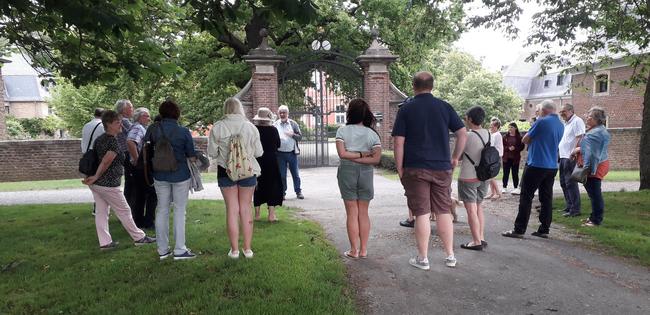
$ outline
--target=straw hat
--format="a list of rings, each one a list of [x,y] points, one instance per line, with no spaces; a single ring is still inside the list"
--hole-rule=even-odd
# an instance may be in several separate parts
[[[274,116],[270,109],[265,107],[260,107],[258,110],[257,114],[253,119],[254,122],[258,122],[263,123],[265,122],[270,123],[274,122]]]

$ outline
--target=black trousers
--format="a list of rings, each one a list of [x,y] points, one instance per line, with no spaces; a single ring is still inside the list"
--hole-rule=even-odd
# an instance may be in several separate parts
[[[513,185],[515,189],[518,187],[519,183],[519,161],[516,161],[512,159],[507,159],[507,160],[503,162],[503,178],[502,180],[503,188],[507,188],[509,177],[510,172],[512,169],[512,179]],[[516,164],[514,163],[517,162]]]
[[[135,168],[130,162],[130,156],[128,152],[124,152],[124,164],[123,162],[124,170],[124,189],[123,193],[127,202],[132,209],[135,201],[135,193],[133,188],[134,186],[134,174]]]
[[[145,180],[144,169],[135,168],[133,174],[133,185],[132,189],[133,195],[133,205],[130,205],[131,207],[133,218],[136,225],[141,228],[154,228],[155,224],[155,215],[157,204],[157,195],[153,186],[148,186]]]
[[[547,169],[530,166],[525,168],[522,178],[521,189],[518,212],[515,222],[514,231],[520,234],[525,234],[531,213],[532,202],[534,197],[534,192],[539,189],[539,199],[541,203],[541,210],[539,216],[540,225],[538,229],[539,233],[549,233],[550,227],[552,220],[552,203],[554,179],[558,169]]]

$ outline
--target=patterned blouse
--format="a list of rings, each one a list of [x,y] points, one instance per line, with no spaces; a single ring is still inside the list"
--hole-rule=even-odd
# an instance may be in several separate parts
[[[99,186],[110,187],[119,187],[121,183],[121,177],[124,172],[123,165],[124,159],[124,155],[120,153],[118,142],[115,136],[104,134],[95,140],[94,148],[97,154],[100,163],[108,151],[112,151],[117,154],[117,155],[108,168],[97,180],[94,184]]]

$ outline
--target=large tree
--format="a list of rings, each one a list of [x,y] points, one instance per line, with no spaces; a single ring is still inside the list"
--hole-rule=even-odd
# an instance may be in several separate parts
[[[650,28],[650,1],[636,0],[538,0],[542,11],[534,15],[534,27],[528,40],[529,44],[542,46],[530,57],[541,59],[546,66],[570,66],[584,70],[591,71],[596,67],[608,65],[615,58],[623,58],[635,69],[634,74],[622,84],[645,86],[643,105],[643,117],[640,146],[640,189],[650,189]]]

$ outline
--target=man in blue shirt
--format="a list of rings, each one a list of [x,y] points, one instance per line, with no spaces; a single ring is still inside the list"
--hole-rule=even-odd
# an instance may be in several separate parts
[[[552,202],[553,186],[558,167],[558,147],[564,132],[564,126],[556,112],[555,104],[550,100],[546,100],[541,103],[541,113],[540,117],[521,141],[529,146],[528,152],[527,165],[522,178],[521,192],[518,211],[513,230],[503,232],[502,235],[506,237],[522,238],[527,229],[534,192],[539,188],[539,197],[541,204],[541,210],[539,216],[540,225],[537,231],[532,233],[533,236],[548,238],[549,231],[552,219]]]
[[[457,166],[465,145],[467,134],[463,123],[454,109],[447,103],[434,97],[431,93],[433,86],[433,76],[428,72],[417,72],[413,79],[414,98],[399,109],[392,132],[394,139],[394,151],[397,170],[406,193],[408,206],[415,216],[415,230],[418,254],[409,261],[412,266],[429,271],[428,247],[431,230],[429,216],[433,210],[437,217],[437,230],[442,242],[447,256],[446,265],[451,268],[457,265],[453,250],[453,225],[450,210],[452,206],[451,191],[452,169]],[[449,136],[450,129],[457,136],[454,152],[450,159]]]

